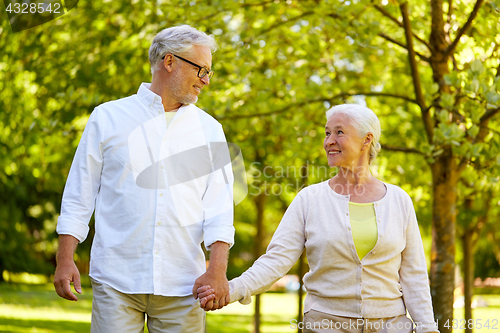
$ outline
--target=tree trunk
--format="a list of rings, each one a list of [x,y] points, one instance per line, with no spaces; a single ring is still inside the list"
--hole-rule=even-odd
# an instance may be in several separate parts
[[[465,231],[462,237],[462,242],[464,254],[463,277],[464,275],[464,316],[466,323],[469,323],[469,320],[472,319],[472,305],[473,289],[474,273],[473,250],[473,241],[472,243],[473,231],[471,230],[465,230]],[[467,324],[465,331],[467,333],[472,333],[473,330]]]
[[[263,223],[265,206],[266,196],[265,191],[262,191],[259,195],[255,197],[254,201],[256,206],[257,211],[256,228],[256,232],[254,244],[254,261],[258,259],[263,252],[263,246],[262,244],[264,231],[263,228]],[[260,315],[261,295],[256,295],[255,303],[254,320],[254,333],[260,333],[260,329],[261,321]]]
[[[445,333],[452,332],[453,306],[453,294],[455,285],[454,281],[455,265],[455,246],[456,212],[457,182],[454,170],[456,170],[456,161],[453,157],[450,146],[448,147],[443,154],[436,158],[435,164],[431,164],[433,179],[433,231],[431,271],[431,292],[435,318],[438,322],[439,329],[441,333]]]
[[[260,315],[260,310],[261,296],[259,293],[255,298],[254,317],[254,333],[260,333],[261,320]]]
[[[304,267],[305,265],[305,260],[306,254],[304,249],[304,251],[299,258],[298,276],[299,280],[298,301],[298,323],[303,322],[303,299],[304,295],[303,286],[303,277],[305,273]],[[306,187],[308,184],[308,176],[309,172],[308,167],[308,163],[305,163],[301,168],[301,177],[302,187]],[[303,331],[300,327],[297,332],[302,333]],[[310,159],[308,157],[307,161]]]

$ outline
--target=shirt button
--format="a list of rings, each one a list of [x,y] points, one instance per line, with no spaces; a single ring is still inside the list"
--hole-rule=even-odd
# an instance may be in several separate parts
[[[346,217],[347,216],[350,214],[346,213]]]
[[[159,222],[158,221],[158,225],[161,225],[163,223]]]
[[[159,254],[159,251],[156,251],[156,254]]]
[[[160,193],[160,197],[164,196],[163,195],[163,193]]]

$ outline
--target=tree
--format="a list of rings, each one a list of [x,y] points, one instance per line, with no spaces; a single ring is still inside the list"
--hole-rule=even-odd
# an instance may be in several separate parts
[[[320,0],[304,1],[276,1],[266,0],[238,2],[222,0],[200,1],[137,2],[132,4],[118,1],[100,3],[81,0],[75,8],[61,18],[19,33],[10,33],[7,20],[3,20],[0,44],[0,71],[1,149],[4,154],[0,170],[6,201],[12,201],[18,213],[2,220],[5,226],[11,218],[30,228],[20,229],[29,237],[46,232],[35,243],[48,245],[35,253],[53,254],[54,224],[28,214],[39,206],[51,221],[56,217],[63,185],[81,132],[92,109],[100,103],[133,94],[140,83],[150,79],[147,51],[152,38],[160,29],[180,23],[187,23],[215,36],[221,48],[214,55],[213,68],[216,73],[208,90],[204,91],[197,104],[223,123],[228,140],[240,145],[248,167],[254,160],[256,149],[264,159],[262,166],[302,166],[308,161],[319,174],[325,164],[321,146],[325,109],[334,104],[349,102],[365,103],[379,115],[384,126],[383,143],[387,154],[381,158],[377,172],[385,181],[393,180],[416,196],[425,197],[425,187],[432,187],[432,198],[417,202],[417,215],[431,217],[434,233],[431,276],[435,313],[443,333],[450,330],[442,326],[452,317],[453,277],[455,262],[455,233],[459,180],[467,167],[482,168],[497,161],[499,150],[498,122],[499,102],[499,37],[498,0],[472,2],[468,1],[417,0],[411,3],[384,0],[380,2]],[[255,215],[255,207],[242,202],[249,215]],[[238,212],[237,221],[243,226],[250,222]],[[323,175],[310,175],[309,184],[319,181]],[[292,177],[275,177],[274,183],[290,181]],[[278,214],[269,203],[265,212]],[[432,213],[428,213],[427,201],[432,199]],[[48,209],[46,203],[51,203],[56,211]],[[14,255],[10,248],[4,255]],[[243,270],[246,262],[238,261]]]

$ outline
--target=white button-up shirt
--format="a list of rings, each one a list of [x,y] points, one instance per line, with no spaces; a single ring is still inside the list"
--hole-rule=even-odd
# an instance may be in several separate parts
[[[87,236],[89,220],[95,208],[95,234],[91,252],[90,276],[98,281],[125,293],[153,294],[167,296],[185,296],[191,294],[195,279],[205,272],[205,258],[201,246],[202,240],[207,247],[219,240],[233,245],[234,239],[232,190],[233,177],[228,149],[222,127],[215,119],[194,105],[183,106],[177,112],[171,123],[167,126],[161,98],[149,90],[149,84],[143,83],[136,95],[99,105],[91,115],[82,136],[70,170],[63,196],[61,214],[58,220],[57,233],[75,236],[81,243]]]

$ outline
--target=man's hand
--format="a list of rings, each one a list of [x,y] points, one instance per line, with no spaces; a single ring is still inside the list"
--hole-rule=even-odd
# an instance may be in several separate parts
[[[204,301],[204,306],[200,306],[207,311],[220,309],[229,303],[229,286],[228,281],[225,274],[225,270],[221,275],[221,272],[216,272],[209,270],[207,272],[198,278],[195,282],[193,289],[193,294],[195,295],[195,299],[199,298],[198,289],[203,287],[210,290],[210,297]],[[207,286],[210,288],[206,288]]]
[[[73,283],[75,289],[78,294],[82,293],[81,287],[80,276],[79,272],[74,262],[72,262],[64,265],[60,264],[57,265],[54,278],[54,284],[56,292],[59,296],[68,300],[74,301],[78,300],[77,296],[72,292],[70,284]]]
[[[200,307],[208,311],[207,305],[211,300],[215,299],[215,297],[214,290],[208,285],[201,287],[197,289],[197,296],[200,300]],[[230,300],[229,296],[231,296],[228,294],[225,299],[225,305],[228,305]]]
[[[72,293],[70,284],[72,282],[77,293],[82,294],[80,278],[80,274],[74,262],[73,257],[75,251],[79,241],[74,237],[70,235],[59,235],[59,246],[56,258],[57,265],[54,277],[54,284],[56,292],[61,297],[73,301],[77,301],[78,299],[75,294]]]
[[[196,280],[192,291],[196,300],[198,297],[198,288],[205,286],[210,286],[213,291],[213,297],[209,300],[207,300],[205,306],[203,307],[206,311],[220,309],[229,303],[229,284],[226,275],[228,253],[229,249],[229,244],[220,241],[213,243],[210,247],[210,263],[206,273],[202,275]]]

